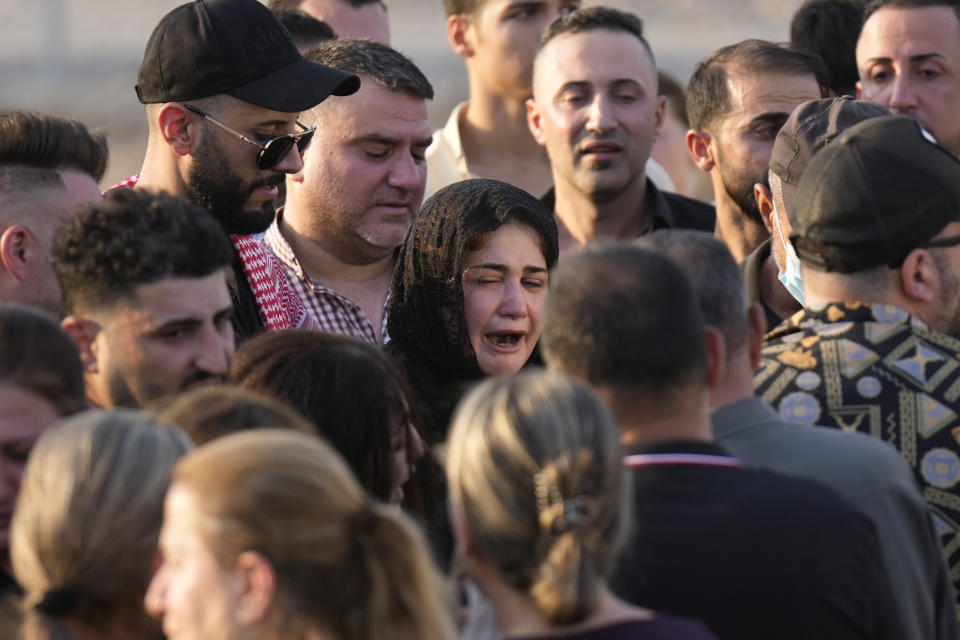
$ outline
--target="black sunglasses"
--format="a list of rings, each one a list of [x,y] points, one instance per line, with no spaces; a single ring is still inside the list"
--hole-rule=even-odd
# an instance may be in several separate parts
[[[315,131],[315,127],[308,128],[297,119],[296,124],[305,130],[303,132],[286,134],[272,138],[262,145],[219,121],[203,111],[188,104],[183,104],[184,108],[200,116],[228,132],[259,149],[256,161],[258,168],[265,170],[271,169],[281,162],[295,144],[301,154],[305,151],[311,140]]]
[[[960,245],[960,236],[948,236],[943,238],[931,240],[921,246],[921,248],[940,248]]]

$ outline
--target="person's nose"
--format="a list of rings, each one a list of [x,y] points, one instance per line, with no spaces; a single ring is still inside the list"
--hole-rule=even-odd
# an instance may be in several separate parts
[[[616,126],[616,121],[613,111],[613,105],[610,99],[601,92],[597,92],[588,108],[588,116],[586,127],[589,131],[599,134],[603,134],[613,130]]]
[[[527,312],[527,299],[522,284],[518,281],[508,281],[504,289],[500,305],[498,309],[498,313],[504,316],[512,318],[518,318],[526,316]]]
[[[916,109],[917,103],[917,96],[913,82],[907,75],[901,74],[897,74],[892,81],[891,86],[888,107],[893,113],[905,114],[909,115]]]
[[[297,173],[303,169],[303,160],[301,152],[297,144],[293,144],[280,161],[272,170],[279,171],[289,174],[293,174]]]
[[[405,152],[397,152],[395,160],[390,169],[387,179],[387,184],[392,188],[408,192],[414,192],[421,191],[426,181],[426,166],[424,161],[419,160],[409,153]]]
[[[165,580],[165,571],[162,565],[153,576],[144,597],[144,607],[147,613],[152,617],[158,619],[162,618],[164,611],[165,593],[166,589]]]
[[[235,347],[233,331],[230,325],[220,328],[212,324],[205,333],[198,355],[195,361],[196,367],[212,376],[223,377],[227,374]]]

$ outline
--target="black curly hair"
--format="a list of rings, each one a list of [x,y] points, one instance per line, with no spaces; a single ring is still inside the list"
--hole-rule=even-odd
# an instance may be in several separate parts
[[[196,278],[206,276],[230,264],[233,252],[230,242],[215,219],[201,207],[168,194],[126,189],[114,189],[102,200],[88,205],[64,224],[55,237],[52,253],[52,263],[64,295],[64,308],[67,313],[108,307],[133,296],[136,286],[171,277]]]

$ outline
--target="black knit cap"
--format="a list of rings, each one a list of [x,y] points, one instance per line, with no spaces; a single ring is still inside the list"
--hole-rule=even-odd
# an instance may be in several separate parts
[[[192,100],[224,93],[262,107],[288,113],[299,112],[313,107],[330,95],[350,95],[359,88],[359,78],[304,59],[298,51],[286,30],[266,7],[256,0],[197,0],[177,7],[161,19],[148,41],[135,88],[140,102],[145,104]]]
[[[797,186],[814,154],[848,128],[869,118],[891,114],[889,110],[882,106],[871,102],[856,100],[848,95],[837,98],[821,99],[804,102],[795,108],[777,135],[771,156],[770,169],[784,183]]]
[[[853,272],[886,265],[892,268],[899,266],[910,251],[921,246],[943,230],[948,223],[960,219],[960,160],[910,118],[890,115],[868,119],[848,129],[814,156],[803,175],[796,196],[790,239],[802,262],[820,271]]]

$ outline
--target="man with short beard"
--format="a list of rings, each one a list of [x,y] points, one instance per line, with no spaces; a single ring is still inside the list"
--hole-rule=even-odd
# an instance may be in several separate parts
[[[433,87],[413,62],[388,46],[365,39],[340,39],[324,42],[306,53],[308,59],[360,78],[363,86],[352,96],[331,99],[301,114],[301,122],[316,128],[315,141],[304,155],[304,168],[287,180],[287,201],[282,213],[264,236],[264,244],[282,263],[288,280],[324,332],[344,334],[378,345],[387,341],[387,311],[391,281],[398,250],[423,200],[427,169],[425,152],[432,139],[426,102],[433,97]]]
[[[847,129],[812,157],[796,189],[795,206],[787,211],[791,225],[789,239],[800,261],[805,308],[767,335],[753,387],[787,421],[861,431],[883,439],[901,451],[921,484],[957,587],[960,567],[960,454],[957,425],[960,418],[960,168],[960,160],[907,116],[873,117]]]
[[[647,174],[646,164],[663,119],[666,103],[659,94],[655,58],[644,35],[642,21],[633,14],[605,7],[590,7],[559,16],[546,28],[534,61],[533,96],[527,103],[527,122],[535,141],[547,149],[554,185],[541,200],[556,213],[561,257],[596,240],[628,240],[658,228],[686,228],[714,230],[714,212],[712,206],[675,194],[660,191]]]
[[[691,128],[687,133],[687,147],[697,167],[710,174],[716,205],[716,237],[724,242],[739,263],[769,236],[754,197],[754,184],[767,185],[767,172],[776,135],[795,107],[806,101],[821,98],[827,81],[822,62],[814,55],[762,40],[747,40],[717,50],[698,65],[691,76],[687,90],[687,105]]]
[[[282,268],[251,235],[265,231],[275,218],[275,201],[286,174],[302,170],[301,153],[309,143],[313,131],[297,123],[298,112],[314,106],[330,95],[349,95],[360,86],[357,78],[305,60],[270,10],[255,0],[201,0],[176,7],[161,20],[147,44],[136,87],[139,100],[146,105],[149,133],[146,156],[139,176],[122,182],[119,186],[161,190],[186,198],[208,210],[231,237],[235,251],[230,285],[234,309],[233,324],[238,343],[263,329],[275,330],[314,325],[313,320],[284,278]]]

